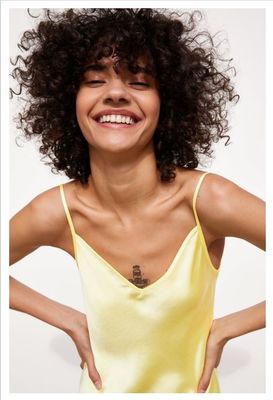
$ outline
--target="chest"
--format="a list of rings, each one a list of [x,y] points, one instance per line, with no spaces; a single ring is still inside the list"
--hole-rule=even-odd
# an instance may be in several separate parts
[[[111,266],[124,277],[139,287],[145,287],[159,279],[170,267],[175,257],[196,224],[193,216],[186,207],[168,209],[163,212],[156,212],[140,215],[126,223],[121,223],[117,218],[108,216],[104,219],[101,215],[97,220],[94,216],[91,223],[91,218],[83,217],[76,219],[77,234],[83,239],[88,246],[100,256],[103,261]]]

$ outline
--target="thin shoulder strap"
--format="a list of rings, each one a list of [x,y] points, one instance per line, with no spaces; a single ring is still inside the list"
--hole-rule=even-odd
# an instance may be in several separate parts
[[[76,234],[74,226],[72,220],[66,200],[64,192],[64,189],[62,183],[59,187],[60,189],[61,198],[63,206],[66,216],[70,229],[71,234],[72,236],[74,253],[74,257],[77,261],[77,250],[75,236]]]
[[[205,173],[201,175],[196,186],[193,197],[193,211],[197,225],[200,226],[200,222],[198,216],[196,208],[196,203],[199,190],[203,180],[206,175],[210,173],[209,172],[205,172]]]

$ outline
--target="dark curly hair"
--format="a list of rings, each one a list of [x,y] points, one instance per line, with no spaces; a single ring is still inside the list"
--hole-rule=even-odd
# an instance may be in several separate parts
[[[51,165],[53,172],[64,171],[67,176],[85,183],[91,173],[90,168],[88,145],[82,134],[77,121],[75,107],[76,95],[82,80],[85,64],[90,57],[97,59],[111,55],[114,46],[120,61],[124,60],[133,72],[138,58],[141,54],[149,54],[151,69],[158,83],[161,104],[159,122],[153,137],[153,142],[157,165],[162,181],[172,181],[175,177],[175,166],[193,168],[198,166],[201,155],[212,156],[212,144],[225,137],[228,145],[231,136],[226,134],[229,128],[227,118],[227,104],[238,100],[239,96],[235,93],[229,73],[235,69],[230,67],[230,60],[224,60],[219,56],[212,36],[206,31],[198,32],[198,24],[202,16],[199,11],[187,12],[172,12],[160,9],[88,9],[68,9],[61,12],[45,9],[45,15],[36,28],[24,32],[18,46],[25,56],[19,55],[13,63],[12,76],[19,82],[19,89],[17,93],[11,88],[11,98],[14,94],[19,95],[23,92],[28,95],[25,109],[17,115],[18,126],[27,138],[38,137],[41,141],[39,150],[45,157],[49,157],[47,164]]]

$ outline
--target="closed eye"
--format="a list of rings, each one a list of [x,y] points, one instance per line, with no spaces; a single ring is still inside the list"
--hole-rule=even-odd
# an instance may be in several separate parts
[[[130,82],[129,85],[130,87],[131,85],[132,89],[137,90],[145,90],[149,89],[150,85],[148,83],[144,82]]]
[[[145,82],[130,82],[130,85],[135,85],[144,86],[148,87],[150,85]]]
[[[96,85],[99,84],[97,85],[105,83],[105,81],[99,80],[92,80],[84,82],[87,84],[94,85]]]

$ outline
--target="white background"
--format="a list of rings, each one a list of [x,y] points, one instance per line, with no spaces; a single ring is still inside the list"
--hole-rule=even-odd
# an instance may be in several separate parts
[[[231,133],[232,144],[225,148],[223,143],[216,146],[215,159],[208,170],[218,173],[235,182],[245,189],[260,197],[265,199],[265,60],[264,11],[260,9],[204,9],[205,24],[211,32],[224,31],[227,42],[222,44],[226,54],[234,59],[233,63],[237,69],[236,86],[241,98],[231,115]],[[81,371],[79,357],[72,341],[61,331],[27,315],[11,311],[10,320],[10,392],[78,392],[79,379]],[[218,280],[215,303],[215,318],[250,306],[265,299],[265,258],[263,252],[248,243],[238,239],[226,239],[226,247]],[[65,253],[53,248],[42,248],[11,267],[11,275],[40,292],[58,301],[80,310],[84,311],[79,276],[73,259]],[[224,351],[218,371],[221,389],[223,393],[246,392],[253,393],[265,391],[265,331],[261,330],[235,339],[228,343]],[[14,214],[36,195],[40,192],[67,180],[64,176],[55,176],[51,174],[49,168],[43,165],[33,143],[26,143],[20,148],[15,145],[15,138],[19,133],[11,120],[10,141],[10,215]],[[10,52],[12,57],[19,53],[16,44],[22,32],[32,27],[33,21],[24,9],[11,10]],[[11,105],[11,117],[15,115],[19,105],[14,101]]]

